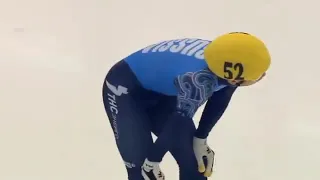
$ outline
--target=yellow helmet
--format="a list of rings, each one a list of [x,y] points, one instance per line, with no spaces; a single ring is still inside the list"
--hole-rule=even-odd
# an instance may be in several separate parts
[[[210,70],[215,74],[220,77],[224,79],[233,80],[256,80],[264,74],[268,69],[271,63],[271,58],[268,50],[264,43],[256,37],[247,33],[237,32],[225,34],[220,36],[214,40],[205,48],[204,52],[204,56]]]

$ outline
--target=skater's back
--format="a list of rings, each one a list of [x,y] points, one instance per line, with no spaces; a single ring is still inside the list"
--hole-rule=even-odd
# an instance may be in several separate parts
[[[175,79],[179,76],[188,73],[200,72],[208,69],[207,63],[204,60],[204,49],[210,42],[210,41],[199,39],[177,39],[175,40],[164,41],[156,44],[151,45],[132,54],[124,59],[128,64],[139,80],[144,87],[144,88],[158,92],[168,95],[177,95],[177,90],[174,84]]]

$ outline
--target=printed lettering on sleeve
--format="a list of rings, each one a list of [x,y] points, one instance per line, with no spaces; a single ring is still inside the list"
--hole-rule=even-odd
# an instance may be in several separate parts
[[[178,90],[178,94],[177,107],[182,115],[187,116],[192,118],[199,107],[204,104],[213,93],[218,85],[218,81],[217,77],[207,70],[204,70],[196,72],[189,72],[185,74],[178,76],[175,82],[176,87],[177,85]]]

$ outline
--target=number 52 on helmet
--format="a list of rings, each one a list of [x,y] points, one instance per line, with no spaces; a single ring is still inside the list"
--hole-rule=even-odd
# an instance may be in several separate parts
[[[204,52],[204,56],[210,70],[215,74],[223,79],[232,80],[254,81],[260,78],[268,69],[271,63],[271,58],[268,50],[265,44],[261,40],[254,36],[247,33],[237,32],[222,35],[218,37],[214,40],[205,48]]]

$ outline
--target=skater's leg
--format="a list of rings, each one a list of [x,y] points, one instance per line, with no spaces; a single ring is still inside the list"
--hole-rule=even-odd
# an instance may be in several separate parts
[[[142,180],[141,171],[141,167],[146,157],[149,147],[153,144],[151,133],[151,129],[149,124],[149,120],[141,104],[132,98],[132,94],[135,89],[132,84],[134,78],[130,79],[131,74],[125,74],[125,69],[120,72],[122,72],[122,77],[125,76],[128,81],[124,81],[117,73],[110,73],[107,77],[103,89],[103,100],[105,108],[107,114],[114,133],[117,146],[121,156],[126,166],[129,180]]]
[[[179,170],[180,180],[207,180],[207,179],[204,175],[199,172],[198,171],[198,167],[197,162],[193,149],[193,139],[194,133],[196,129],[194,126],[192,129],[188,130],[186,128],[185,134],[181,135],[180,139],[178,144],[175,144],[173,148],[170,151],[170,152],[177,162],[179,166]]]
[[[181,135],[179,143],[174,145],[174,147],[170,149],[170,152],[173,156],[177,162],[179,166],[180,176],[180,180],[206,180],[208,179],[198,172],[198,168],[196,159],[194,154],[193,147],[193,138],[196,128],[193,124],[190,129],[185,129],[185,133]],[[151,118],[152,128],[152,132],[156,135],[160,135],[162,128],[165,124],[168,116],[175,110],[176,102],[176,98],[166,96],[168,97],[162,97],[162,100],[155,106],[148,111],[149,117]],[[186,126],[182,128],[190,127],[191,126]]]

